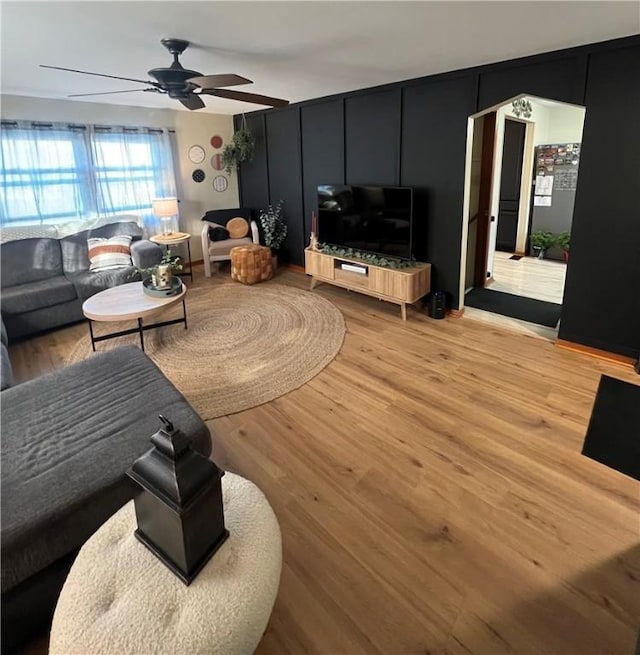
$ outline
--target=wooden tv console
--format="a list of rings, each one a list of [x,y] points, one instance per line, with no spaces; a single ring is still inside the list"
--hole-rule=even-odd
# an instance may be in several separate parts
[[[371,296],[400,305],[402,319],[406,321],[406,305],[414,303],[430,291],[431,263],[417,263],[410,268],[394,269],[377,266],[355,259],[351,259],[327,254],[306,248],[305,253],[305,272],[312,277],[310,289],[314,288],[317,282],[324,282]],[[343,269],[343,265],[357,267],[361,272]]]

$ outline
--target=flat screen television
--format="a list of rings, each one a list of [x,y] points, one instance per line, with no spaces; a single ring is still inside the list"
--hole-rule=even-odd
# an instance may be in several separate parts
[[[349,185],[327,185],[318,185],[318,209],[317,236],[320,243],[359,250],[399,259],[412,259],[412,247],[413,189],[408,187],[357,186]]]

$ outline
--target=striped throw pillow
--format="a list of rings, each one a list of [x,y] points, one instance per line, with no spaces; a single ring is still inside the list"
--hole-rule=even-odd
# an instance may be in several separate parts
[[[130,251],[132,236],[126,235],[120,235],[109,238],[92,238],[88,239],[88,255],[90,263],[89,271],[96,272],[127,267],[132,265],[132,261]]]

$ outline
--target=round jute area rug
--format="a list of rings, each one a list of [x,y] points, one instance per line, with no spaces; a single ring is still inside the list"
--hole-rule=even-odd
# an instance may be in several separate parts
[[[234,413],[265,403],[298,388],[310,380],[332,361],[341,348],[345,333],[345,324],[341,312],[329,301],[312,293],[272,283],[256,285],[226,284],[189,290],[186,297],[188,330],[181,324],[145,331],[145,351],[186,398],[204,420]],[[76,346],[68,358],[69,364],[93,356],[88,333]],[[128,344],[139,345],[139,336],[135,334],[99,342],[96,346],[98,352]],[[137,326],[135,322],[93,323],[96,336]],[[148,322],[168,320],[182,315],[181,303]]]

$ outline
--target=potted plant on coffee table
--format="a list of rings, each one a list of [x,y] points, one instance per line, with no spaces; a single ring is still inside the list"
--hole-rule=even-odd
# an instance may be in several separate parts
[[[540,230],[532,232],[529,238],[534,255],[538,258],[542,259],[547,249],[554,245],[556,242],[556,238],[553,233]]]
[[[273,267],[277,268],[277,257],[279,250],[287,235],[287,226],[284,221],[282,214],[282,209],[283,201],[281,200],[274,205],[269,204],[266,210],[260,212],[259,220],[262,228],[264,242],[271,250]]]
[[[564,261],[568,262],[569,257],[570,245],[570,231],[563,231],[557,235],[555,244],[562,249],[563,253]]]
[[[168,247],[163,254],[161,259],[157,264],[152,267],[146,268],[137,268],[138,272],[144,277],[151,277],[152,286],[158,289],[164,289],[171,287],[173,274],[174,271],[181,271],[183,267],[181,258],[176,256],[172,256]]]

